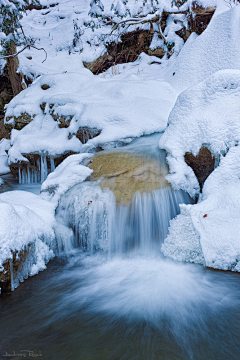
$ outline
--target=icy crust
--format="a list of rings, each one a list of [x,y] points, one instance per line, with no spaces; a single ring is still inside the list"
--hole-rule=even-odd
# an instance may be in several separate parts
[[[26,261],[20,265],[21,269],[13,279],[12,290],[22,281],[29,276],[33,276],[46,268],[46,264],[54,255],[52,248],[54,243],[55,236],[53,228],[55,223],[54,214],[54,205],[49,202],[43,200],[40,196],[24,191],[13,191],[0,194],[0,270],[2,269],[2,265],[5,261],[13,258],[13,253],[17,252],[17,257],[21,251],[26,251]]]
[[[166,79],[175,88],[180,92],[195,84],[196,84],[205,79],[216,71],[224,69],[240,69],[240,42],[239,44],[240,30],[239,24],[240,22],[240,6],[234,6],[234,7],[226,11],[214,15],[206,30],[199,36],[192,34],[182,49]]]
[[[145,134],[163,131],[166,126],[168,116],[175,100],[175,93],[169,84],[151,79],[142,81],[137,75],[117,78],[106,78],[94,77],[90,71],[83,69],[78,73],[68,73],[43,76],[34,82],[31,87],[23,91],[10,102],[7,107],[6,117],[10,117],[9,123],[14,121],[14,116],[19,117],[23,112],[35,116],[31,122],[20,131],[14,130],[12,134],[12,146],[9,152],[9,163],[24,160],[21,154],[28,153],[44,153],[48,155],[55,156],[68,151],[82,152],[84,148],[76,135],[79,127],[97,128],[102,131],[100,135],[88,141],[86,148],[93,147],[112,141],[116,141],[129,137],[138,137]],[[53,112],[58,117],[63,116],[67,120],[72,118],[69,128],[58,128],[58,122],[49,114]],[[48,115],[44,115],[41,104],[46,103],[44,112]],[[42,89],[41,85],[49,85],[47,90]]]
[[[197,155],[202,145],[207,145],[211,152],[218,158],[221,154],[225,154],[229,148],[236,145],[240,140],[240,125],[239,121],[240,107],[240,70],[223,70],[217,72],[204,81],[180,94],[173,109],[170,114],[167,128],[160,140],[160,147],[167,151],[167,159],[170,169],[170,173],[166,179],[177,189],[183,189],[193,196],[199,193],[199,185],[196,177],[193,171],[184,161],[184,154],[190,151],[193,155]]]
[[[180,207],[181,213],[174,219],[170,221],[169,233],[162,246],[161,249],[165,256],[171,257],[175,260],[180,261],[194,262],[195,263],[204,264],[204,259],[200,242],[200,238],[193,225],[191,217],[189,211],[188,211],[191,205],[186,205],[182,204]]]
[[[202,263],[209,267],[225,270],[240,271],[240,194],[239,190],[240,186],[240,147],[236,146],[231,148],[226,156],[222,160],[219,167],[208,177],[204,185],[203,192],[198,204],[194,205],[181,205],[181,213],[172,222],[169,230],[169,234],[162,248],[164,254],[178,260]],[[201,255],[200,247],[203,250]]]
[[[81,164],[84,159],[92,158],[92,154],[78,154],[69,156],[50,174],[42,185],[41,190],[41,198],[48,200],[57,205],[59,200],[62,195],[75,185],[80,183],[84,181],[87,177],[91,175],[92,170],[85,166]]]

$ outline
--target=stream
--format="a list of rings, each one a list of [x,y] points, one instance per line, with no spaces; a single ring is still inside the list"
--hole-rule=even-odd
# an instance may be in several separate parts
[[[112,192],[106,189],[101,190],[99,183],[88,181],[74,187],[63,196],[56,213],[60,226],[72,228],[74,236],[61,242],[62,253],[48,264],[47,270],[27,280],[13,292],[2,294],[0,298],[0,359],[37,358],[47,360],[223,360],[239,360],[240,351],[240,278],[238,273],[211,270],[195,264],[176,262],[163,257],[160,249],[166,235],[170,219],[179,214],[179,206],[182,202],[191,203],[191,199],[184,192],[172,190],[169,186],[154,191],[150,194],[135,195],[131,204],[117,204]],[[158,148],[159,134],[140,139],[126,146],[127,151],[145,153],[164,163],[165,159],[164,155]],[[39,193],[40,188],[39,184],[18,185],[9,175],[5,175],[4,191],[19,189]]]

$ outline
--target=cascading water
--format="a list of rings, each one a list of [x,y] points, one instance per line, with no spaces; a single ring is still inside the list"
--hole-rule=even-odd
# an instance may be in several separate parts
[[[93,253],[100,250],[108,253],[110,257],[115,254],[119,255],[132,251],[136,251],[146,254],[150,252],[160,252],[161,245],[166,237],[170,220],[180,212],[179,204],[191,202],[189,196],[182,191],[174,191],[163,177],[167,174],[165,154],[157,148],[156,137],[147,138],[143,138],[124,148],[124,153],[118,149],[104,152],[89,162],[94,165],[96,160],[94,174],[100,174],[95,182],[88,181],[74,187],[62,198],[57,211],[58,222],[73,230],[73,237],[61,237],[59,249],[67,249],[80,247]],[[128,190],[133,182],[133,189]],[[148,192],[143,191],[146,187]],[[135,188],[139,190],[134,193]],[[133,193],[132,200],[129,199]]]
[[[66,226],[72,228],[74,232],[74,238],[71,242],[73,247],[80,247],[93,253],[97,250],[108,251],[109,255],[114,254],[122,254],[131,250],[139,250],[144,253],[154,250],[159,251],[162,243],[167,236],[169,221],[179,213],[179,204],[189,202],[189,196],[181,191],[175,191],[168,187],[162,189],[156,190],[151,193],[145,193],[141,196],[139,192],[135,193],[131,203],[128,205],[117,205],[114,194],[108,189],[102,191],[100,187],[94,183],[86,182],[75,187],[63,198],[57,212],[57,219]],[[69,248],[68,244],[62,246]]]

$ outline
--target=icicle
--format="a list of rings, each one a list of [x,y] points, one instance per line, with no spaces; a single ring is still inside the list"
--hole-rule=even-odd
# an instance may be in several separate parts
[[[22,183],[21,170],[19,166],[18,170],[19,176],[19,184],[23,184]]]
[[[56,169],[55,168],[54,158],[50,157],[51,173],[52,172]]]
[[[48,174],[47,163],[46,157],[45,155],[41,155],[41,180],[40,180],[42,184],[46,179]]]

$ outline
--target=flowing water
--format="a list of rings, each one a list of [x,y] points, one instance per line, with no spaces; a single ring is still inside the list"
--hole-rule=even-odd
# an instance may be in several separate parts
[[[48,266],[47,270],[28,280],[12,293],[2,295],[0,299],[0,359],[12,358],[18,359],[35,357],[48,360],[220,360],[238,360],[240,352],[240,274],[207,269],[199,265],[174,262],[163,257],[160,250],[161,244],[166,236],[169,222],[179,211],[179,203],[191,201],[187,195],[179,191],[175,192],[168,186],[140,196],[139,192],[135,194],[131,203],[118,203],[112,192],[97,183],[89,181],[72,188],[61,200],[56,214],[59,224],[59,247],[63,255],[53,260]],[[157,136],[140,139],[127,147],[127,151],[145,152],[164,163],[164,154],[157,150]],[[64,228],[71,229],[70,235],[64,236]]]

